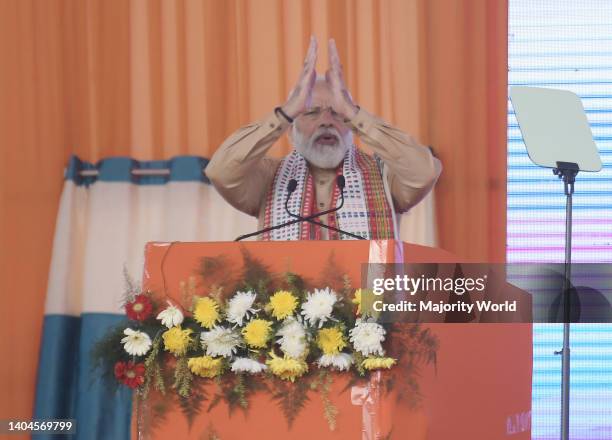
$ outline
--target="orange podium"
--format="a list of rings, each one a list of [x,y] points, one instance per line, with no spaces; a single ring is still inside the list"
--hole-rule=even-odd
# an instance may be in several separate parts
[[[386,438],[435,440],[450,439],[530,439],[532,352],[531,323],[449,323],[442,321],[423,324],[438,341],[435,365],[424,365],[415,377],[393,376],[393,369],[374,372],[368,381],[356,381],[347,373],[334,373],[332,382],[327,385],[326,399],[308,398],[289,426],[277,401],[266,391],[254,392],[247,409],[231,411],[226,402],[214,402],[215,382],[212,378],[200,392],[203,400],[209,401],[198,410],[181,407],[170,394],[151,396],[143,400],[134,399],[132,438],[161,439],[218,439],[223,440],[253,438],[282,439],[381,439]],[[370,263],[459,263],[453,255],[441,250],[391,241],[363,241],[159,243],[153,242],[146,245],[142,290],[181,303],[189,293],[202,296],[263,270],[273,273],[296,273],[309,285],[328,286],[339,292],[348,283],[355,288],[361,287],[363,265]],[[420,395],[419,404],[414,404],[415,399],[398,398],[403,381],[410,382],[408,387]],[[329,400],[333,405],[333,413],[330,417]]]

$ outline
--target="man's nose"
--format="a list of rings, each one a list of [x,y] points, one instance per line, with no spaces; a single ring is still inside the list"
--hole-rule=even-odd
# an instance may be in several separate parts
[[[332,115],[332,111],[329,109],[325,109],[322,113],[320,119],[320,124],[318,124],[322,127],[330,128],[333,126],[334,120],[333,116]]]

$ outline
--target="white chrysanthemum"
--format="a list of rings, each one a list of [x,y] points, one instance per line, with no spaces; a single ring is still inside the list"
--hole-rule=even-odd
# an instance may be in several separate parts
[[[384,341],[386,332],[380,324],[373,322],[365,322],[357,320],[355,327],[349,331],[351,343],[352,342],[355,349],[365,356],[369,356],[375,354],[382,356],[385,354],[381,344]]]
[[[299,321],[291,317],[286,319],[281,327],[277,332],[277,336],[280,336],[277,342],[284,353],[290,357],[295,358],[300,358],[305,352],[307,345],[307,341],[305,328]]]
[[[206,355],[215,357],[219,356],[226,357],[232,356],[236,351],[241,341],[240,336],[235,332],[230,329],[220,326],[216,326],[210,330],[202,332],[200,337],[202,346],[206,351]]]
[[[157,319],[161,321],[162,325],[166,326],[167,328],[171,328],[178,325],[182,324],[184,318],[183,314],[180,309],[175,306],[169,301],[167,301],[168,307],[161,312],[157,315]]]
[[[345,353],[339,353],[331,355],[322,355],[316,363],[321,367],[330,367],[339,371],[347,371],[354,362],[352,355]]]
[[[247,319],[251,315],[259,311],[260,310],[252,308],[256,297],[256,294],[250,291],[246,292],[241,292],[239,291],[230,299],[227,310],[227,321],[235,324],[239,326],[243,326],[243,321]]]
[[[132,328],[126,328],[124,331],[125,337],[120,341],[124,346],[125,351],[129,354],[132,355],[142,356],[148,352],[152,344],[152,342],[148,334],[144,332],[131,329]]]
[[[266,365],[249,358],[241,357],[235,360],[231,365],[231,371],[237,373],[246,373],[255,374],[260,373],[264,371],[268,368]]]
[[[306,301],[302,305],[302,309],[301,313],[309,323],[310,325],[315,326],[318,321],[318,326],[320,329],[326,321],[331,318],[333,307],[337,300],[336,292],[328,288],[324,289],[315,289],[314,293],[308,293]]]

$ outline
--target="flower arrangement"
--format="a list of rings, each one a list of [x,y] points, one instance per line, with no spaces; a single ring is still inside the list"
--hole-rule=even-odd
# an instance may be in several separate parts
[[[437,345],[434,335],[414,324],[399,333],[391,325],[381,323],[361,311],[361,289],[352,289],[346,277],[339,289],[321,285],[309,287],[297,274],[288,273],[277,276],[260,272],[260,279],[239,279],[231,293],[224,295],[225,286],[215,286],[208,291],[198,292],[192,279],[188,288],[183,282],[183,301],[179,302],[150,291],[142,292],[128,279],[128,287],[124,306],[128,320],[108,334],[94,349],[95,365],[111,370],[116,382],[138,391],[140,397],[146,397],[151,387],[164,395],[170,382],[190,418],[196,414],[206,396],[201,391],[202,382],[210,381],[218,387],[218,393],[209,403],[214,406],[221,400],[246,410],[250,394],[261,390],[267,391],[278,401],[290,424],[306,401],[308,391],[319,390],[324,400],[325,416],[333,430],[337,411],[328,396],[331,373],[352,374],[355,381],[365,378],[373,371],[392,369],[403,360],[409,370],[402,373],[416,374],[419,362],[433,362]],[[410,398],[417,399],[418,391],[415,381],[407,381],[413,389]]]

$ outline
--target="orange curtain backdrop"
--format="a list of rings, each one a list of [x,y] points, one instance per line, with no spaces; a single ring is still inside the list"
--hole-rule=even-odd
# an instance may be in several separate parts
[[[445,168],[437,189],[440,246],[469,259],[502,261],[505,254],[507,2],[483,0],[226,0],[0,0],[0,214],[0,266],[2,285],[1,353],[7,354],[0,368],[1,417],[31,416],[44,300],[56,212],[62,184],[62,170],[71,153],[91,161],[114,155],[128,155],[140,159],[161,159],[182,154],[210,156],[229,133],[282,103],[300,70],[310,34],[320,40],[319,72],[327,68],[325,39],[336,38],[351,92],[360,105],[416,136],[424,144],[433,146]],[[278,156],[288,151],[286,141],[272,148]]]

